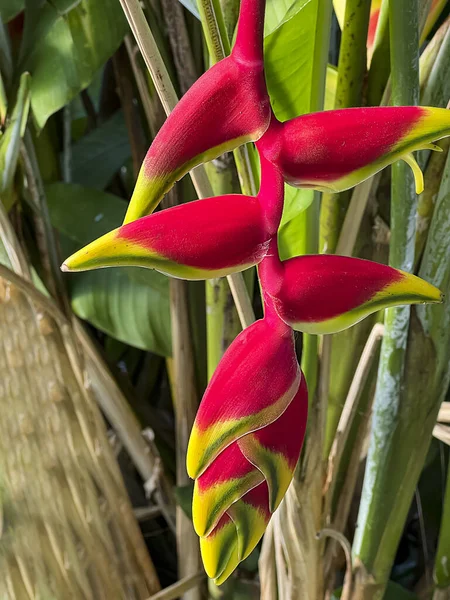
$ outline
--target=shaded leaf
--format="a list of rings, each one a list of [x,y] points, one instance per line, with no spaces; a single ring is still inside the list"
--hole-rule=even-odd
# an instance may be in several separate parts
[[[92,188],[102,189],[107,186],[115,174],[131,155],[128,135],[122,112],[118,112],[107,121],[84,137],[72,146],[72,178],[74,182]]]
[[[2,0],[0,6],[0,17],[2,21],[6,23],[14,18],[24,7],[24,0]]]
[[[175,493],[176,501],[188,518],[192,520],[192,504],[194,485],[193,481],[186,485],[180,486],[175,487]]]
[[[32,96],[32,108],[38,126],[42,128],[49,116],[61,108],[81,90],[88,86],[96,72],[119,46],[127,30],[127,24],[118,0],[84,0],[66,14],[61,10],[48,8],[48,3],[39,11],[36,29],[44,32],[43,36],[34,38],[33,34],[27,35],[22,67],[30,71],[33,77],[31,90]],[[76,0],[61,0],[63,9],[75,4]]]
[[[171,338],[169,304],[169,279],[163,275],[153,270],[127,267],[106,269],[71,275],[68,279],[70,286],[72,306],[75,313],[102,331],[127,344],[165,356],[171,354]],[[126,203],[114,195],[72,184],[62,183],[56,183],[46,186],[47,200],[52,223],[57,230],[70,240],[70,244],[62,239],[64,253],[68,254],[110,230],[121,224],[126,211]]]
[[[81,247],[118,226],[122,223],[126,210],[126,202],[115,195],[84,187],[80,185],[58,182],[46,186],[47,201],[53,226],[59,231],[76,242],[77,247]]]

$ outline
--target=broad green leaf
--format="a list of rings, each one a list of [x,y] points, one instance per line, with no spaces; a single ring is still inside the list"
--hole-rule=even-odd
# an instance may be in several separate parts
[[[265,36],[269,35],[273,30],[277,28],[284,19],[286,15],[291,7],[295,2],[295,0],[267,0],[266,4],[265,23]]]
[[[164,356],[171,355],[171,336],[169,306],[169,279],[158,272],[131,267],[129,268],[111,268],[74,274],[70,285],[72,308],[77,315],[111,336],[132,346]]]
[[[117,227],[122,223],[126,210],[126,202],[115,195],[84,187],[76,184],[58,182],[47,185],[45,189],[52,223],[57,230],[74,241],[80,247],[86,244]]]
[[[9,21],[15,17],[23,9],[24,5],[24,0],[1,0],[0,7],[0,19],[5,23]]]
[[[132,346],[153,352],[168,357],[171,352],[171,339],[169,305],[169,279],[154,270],[131,268],[112,268],[83,273],[76,273],[68,276],[73,310],[77,315],[111,336]],[[125,215],[126,203],[115,196],[93,189],[85,188],[75,184],[56,183],[46,186],[47,199],[52,224],[66,239],[70,237],[70,245],[62,239],[62,245],[65,245],[64,252],[70,253],[121,224]]]
[[[107,121],[74,144],[72,148],[72,177],[73,181],[87,187],[102,189],[107,186],[115,174],[131,155],[128,134],[122,112],[118,112]]]
[[[22,65],[24,60],[29,58],[34,49],[36,49],[38,41],[45,38],[45,37],[55,22],[75,7],[82,0],[54,0],[50,2],[47,0],[25,0],[25,18],[22,43],[20,49],[20,61]]]
[[[120,44],[127,30],[127,24],[118,0],[83,0],[66,14],[51,14],[51,20],[48,14],[49,10],[45,4],[44,24],[41,25],[45,35],[36,39],[31,46],[31,53],[26,49],[22,66],[32,73],[31,99],[33,112],[38,126],[42,128],[49,116],[61,108],[81,90],[88,86],[96,72],[116,50]],[[67,8],[70,4],[69,0],[61,0]]]
[[[265,58],[266,78],[273,109],[278,119],[283,121],[310,111],[311,91],[314,76],[313,69],[313,61],[315,46],[315,35],[318,12],[318,0],[297,0],[291,7],[281,23],[265,38]]]

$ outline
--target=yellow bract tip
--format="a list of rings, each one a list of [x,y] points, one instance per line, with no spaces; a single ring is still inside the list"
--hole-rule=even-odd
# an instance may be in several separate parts
[[[423,174],[416,160],[412,154],[405,154],[402,158],[412,169],[415,181],[416,193],[421,194],[424,190],[424,179]]]

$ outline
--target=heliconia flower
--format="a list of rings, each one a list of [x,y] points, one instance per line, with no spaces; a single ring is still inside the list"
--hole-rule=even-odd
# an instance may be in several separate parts
[[[295,352],[293,332],[276,314],[266,314],[264,319],[257,321],[238,335],[225,353],[208,386],[196,416],[187,451],[187,470],[190,478],[197,479],[228,446],[243,436],[264,427],[277,420],[286,409],[297,392],[300,384],[301,376]]]
[[[143,162],[125,219],[127,223],[150,213],[154,210],[166,192],[191,169],[247,142],[258,140],[268,127],[270,120],[270,105],[265,83],[263,57],[263,33],[265,0],[242,0],[236,42],[230,55],[206,71],[181,99],[156,136]]]
[[[248,556],[262,537],[272,514],[279,505],[291,482],[303,443],[307,420],[308,402],[306,383],[302,375],[299,389],[286,409],[279,418],[267,426],[245,435],[226,447],[195,482],[193,502],[193,520],[196,531],[201,537],[200,544],[205,570],[219,584],[225,580],[242,560]]]
[[[411,274],[374,262],[356,258],[334,255],[307,255],[280,262],[271,250],[259,267],[259,272],[264,291],[271,299],[280,317],[295,330],[315,334],[328,334],[338,332],[355,324],[370,314],[382,309],[398,305],[421,303],[437,303],[443,301],[443,294],[431,284]]]
[[[289,486],[300,453],[306,425],[308,404],[306,383],[303,375],[298,390],[284,412],[274,421],[266,426],[242,436],[222,450],[195,482],[193,502],[193,519],[195,530],[199,536],[205,536],[209,534],[232,504],[257,485],[265,481],[269,491],[268,507],[271,513],[278,507]]]
[[[404,160],[412,167],[416,181],[416,193],[423,192],[423,177],[420,169],[411,153],[420,149],[439,149],[430,142],[450,135],[450,111],[445,109],[422,107],[372,107],[368,108],[353,108],[306,114],[283,123],[273,117],[269,129],[257,143],[258,151],[268,160],[274,163],[282,173],[286,182],[296,187],[312,188],[328,192],[338,192],[351,188],[397,160]]]
[[[281,218],[283,203],[283,179],[275,167],[263,159],[261,166],[261,186],[257,197],[238,195],[226,195],[188,203],[155,213],[122,226],[108,233],[84,247],[66,260],[61,269],[67,271],[79,271],[111,266],[140,266],[155,269],[163,273],[185,279],[203,279],[219,277],[243,270],[260,262],[265,255],[271,238],[276,232]]]

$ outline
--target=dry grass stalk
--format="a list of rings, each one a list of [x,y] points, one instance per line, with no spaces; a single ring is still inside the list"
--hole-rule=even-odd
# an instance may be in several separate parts
[[[0,283],[0,329],[2,340],[0,351],[0,366],[3,375],[0,387],[2,417],[0,421],[1,497],[3,524],[0,542],[0,597],[9,600],[48,598],[111,599],[143,599],[159,590],[159,583],[137,526],[120,473],[107,439],[104,424],[93,399],[75,346],[65,342],[72,333],[43,308],[49,301],[45,297],[40,305],[29,300],[18,276],[2,267]]]

